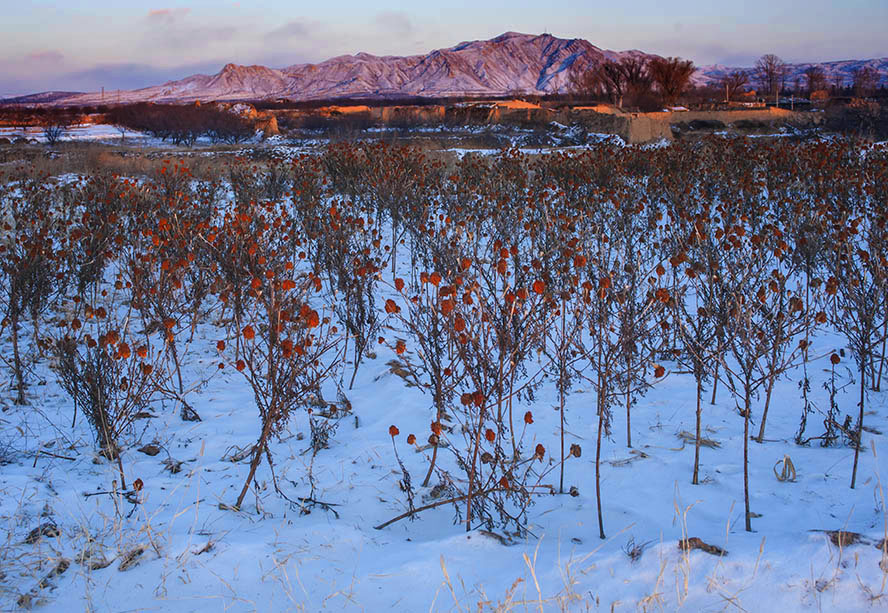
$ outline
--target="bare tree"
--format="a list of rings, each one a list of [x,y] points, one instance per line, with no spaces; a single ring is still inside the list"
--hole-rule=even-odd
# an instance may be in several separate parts
[[[585,70],[577,70],[573,72],[570,83],[570,87],[575,94],[586,97],[606,95],[614,105],[622,107],[626,96],[630,97],[632,103],[637,105],[646,95],[650,93],[653,81],[648,62],[643,59],[634,57],[625,57],[619,61],[607,60],[601,63],[593,65]]]
[[[839,93],[845,86],[845,82],[844,78],[841,74],[837,73],[833,78],[832,88],[834,93]]]
[[[598,66],[596,70],[596,79],[600,87],[608,96],[615,105],[622,107],[623,99],[626,89],[626,82],[624,69],[619,63],[612,61],[606,61]]]
[[[650,93],[652,86],[652,81],[646,60],[633,57],[626,57],[621,60],[620,65],[625,83],[625,94],[629,97],[631,106],[639,106]]]
[[[53,146],[63,139],[68,130],[68,126],[67,121],[57,118],[49,121],[43,128],[43,134],[46,141],[50,146]]]
[[[866,97],[871,95],[877,84],[879,76],[875,69],[869,66],[865,66],[854,70],[852,74],[853,82],[854,94],[859,97]]]
[[[582,99],[587,99],[597,96],[599,92],[599,86],[596,75],[594,70],[586,70],[576,69],[571,72],[568,78],[568,88],[571,94],[577,98]]]
[[[777,95],[781,84],[787,74],[788,68],[784,61],[775,54],[765,54],[756,62],[755,69],[756,76],[763,90],[770,94]]]
[[[719,81],[720,86],[725,89],[725,102],[730,102],[732,98],[743,91],[749,82],[749,76],[744,70],[735,71],[723,76]]]
[[[693,62],[674,57],[668,58],[655,58],[649,64],[650,75],[663,97],[665,104],[673,105],[690,84],[690,80],[695,70]]]
[[[888,234],[885,214],[873,209],[844,222],[842,238],[835,247],[836,253],[828,265],[832,275],[827,283],[826,293],[835,297],[834,324],[847,338],[850,349],[858,364],[859,386],[859,416],[851,438],[855,449],[850,488],[855,488],[865,409],[868,366],[878,352],[884,330],[888,329],[888,262],[885,257]]]
[[[824,89],[826,86],[826,79],[825,74],[822,68],[818,66],[811,66],[805,70],[804,74],[806,79],[807,89],[809,97],[816,91]]]

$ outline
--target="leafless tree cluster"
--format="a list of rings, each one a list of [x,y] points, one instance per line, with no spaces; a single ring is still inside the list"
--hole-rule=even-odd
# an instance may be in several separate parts
[[[574,92],[586,96],[606,96],[612,104],[621,107],[625,106],[649,108],[653,110],[659,102],[672,105],[690,85],[690,81],[695,69],[692,62],[675,58],[655,58],[649,61],[633,56],[627,56],[619,61],[607,60],[594,65],[589,69],[573,73],[571,87]]]
[[[673,370],[688,370],[694,378],[696,401],[687,416],[695,423],[692,483],[705,481],[704,421],[717,413],[743,432],[743,480],[731,485],[744,494],[747,531],[752,525],[749,445],[764,444],[776,411],[796,410],[771,401],[782,378],[801,376],[798,443],[847,444],[856,453],[849,480],[855,488],[869,393],[882,386],[888,329],[888,189],[888,151],[874,146],[862,157],[857,142],[755,143],[739,139],[683,143],[657,150],[601,145],[578,153],[529,157],[514,149],[494,156],[468,155],[447,169],[413,149],[376,144],[340,145],[287,162],[234,160],[226,176],[201,183],[181,164],[166,164],[155,174],[138,180],[98,175],[60,187],[24,173],[0,182],[4,215],[0,244],[3,329],[17,349],[5,365],[13,375],[17,400],[26,401],[28,365],[49,357],[61,384],[90,424],[100,453],[115,460],[125,489],[125,461],[135,418],[162,398],[182,407],[219,370],[243,381],[253,394],[257,429],[234,505],[242,509],[264,469],[277,491],[298,507],[332,505],[316,499],[316,477],[310,473],[301,496],[278,480],[276,442],[296,417],[309,423],[312,458],[332,443],[337,420],[352,409],[345,392],[372,353],[387,350],[389,371],[427,395],[428,431],[400,433],[399,423],[389,428],[407,510],[392,521],[451,504],[460,523],[526,534],[530,509],[539,495],[580,494],[571,483],[580,470],[594,471],[598,531],[604,539],[608,499],[602,459],[613,445],[637,446],[645,431],[636,409],[639,400]],[[840,352],[826,359],[821,332],[826,328],[846,338],[859,391],[859,404],[845,407],[836,391]],[[550,436],[536,428],[539,393],[548,388],[557,399],[558,431]],[[207,341],[216,356],[211,374],[182,369],[188,351]],[[584,410],[595,431],[585,455],[571,427]],[[417,466],[441,497],[422,506],[415,498]],[[825,394],[810,386],[810,376],[825,369],[833,374]],[[427,454],[412,462],[399,453],[405,442]],[[684,75],[686,64],[663,60]]]
[[[236,144],[250,138],[255,132],[251,122],[232,112],[208,106],[182,105],[163,105],[148,103],[118,106],[111,109],[109,116],[111,122],[127,129],[146,133],[177,145],[191,146],[200,137],[205,136],[213,142]]]

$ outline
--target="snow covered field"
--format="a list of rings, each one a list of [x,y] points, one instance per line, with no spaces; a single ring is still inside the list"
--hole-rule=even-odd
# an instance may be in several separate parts
[[[433,487],[418,487],[431,454],[405,442],[411,432],[422,442],[435,415],[430,396],[398,375],[389,363],[399,356],[387,345],[375,346],[346,396],[351,408],[333,420],[329,445],[313,456],[308,412],[298,410],[272,446],[277,482],[290,501],[277,494],[264,462],[241,510],[232,509],[248,469],[247,451],[256,440],[258,422],[253,391],[234,368],[219,369],[219,328],[207,321],[177,336],[188,401],[202,421],[182,421],[177,402],[155,401],[126,437],[122,460],[128,485],[140,480],[142,489],[119,490],[117,465],[97,455],[90,426],[75,410],[44,358],[28,368],[27,406],[16,405],[8,365],[12,349],[5,329],[0,347],[5,362],[0,401],[0,521],[5,537],[0,548],[0,595],[3,609],[30,608],[57,611],[542,611],[875,611],[888,609],[888,561],[883,552],[888,525],[884,488],[888,488],[888,410],[885,392],[869,392],[856,489],[849,489],[853,451],[849,445],[800,447],[793,442],[801,414],[800,369],[792,369],[775,384],[765,442],[748,444],[753,533],[744,531],[743,472],[743,424],[736,398],[721,384],[715,404],[709,405],[710,383],[704,397],[700,485],[692,485],[695,378],[675,362],[663,362],[666,371],[632,410],[632,448],[625,447],[625,414],[615,410],[612,436],[601,445],[601,482],[606,540],[598,535],[594,465],[597,420],[594,389],[579,383],[566,402],[568,442],[582,445],[582,455],[565,463],[565,494],[541,493],[529,508],[526,537],[454,524],[454,505],[442,505],[377,530],[377,526],[408,509],[389,427],[398,426],[395,446],[417,492],[416,507],[439,500]],[[810,396],[816,407],[827,407],[831,354],[841,352],[837,402],[842,411],[856,416],[855,366],[843,337],[827,328],[811,339]],[[552,380],[547,378],[534,399],[516,408],[516,414],[534,413],[526,447],[559,448],[559,400]],[[543,485],[559,485],[553,450],[539,465]],[[335,383],[347,388],[351,367],[345,366],[340,379],[322,390],[327,400],[345,406]],[[723,557],[700,549],[682,550],[679,543],[693,537],[727,552]],[[809,419],[808,434],[820,435],[825,414],[818,410]],[[777,478],[788,458],[795,467],[794,480]],[[401,258],[399,274],[410,275],[408,257]],[[540,355],[528,359],[531,372],[543,363]],[[303,496],[328,505],[298,503]],[[756,424],[762,400],[754,404]],[[408,342],[407,355],[418,350]]]
[[[103,124],[79,124],[68,127],[61,140],[66,141],[109,142],[121,142],[121,133],[116,126]],[[0,138],[6,138],[12,141],[18,138],[23,138],[45,144],[46,140],[43,129],[39,127],[18,128],[6,127],[0,127]],[[149,144],[149,136],[128,130],[125,134],[125,140],[141,144]]]
[[[72,432],[70,402],[46,371],[34,375],[48,384],[32,387],[29,407],[15,407],[6,399],[3,415],[2,521],[7,534],[1,555],[6,608],[11,608],[63,559],[75,560],[86,552],[111,564],[104,569],[76,563],[33,597],[52,610],[261,610],[475,610],[478,604],[505,610],[786,610],[860,611],[882,609],[884,573],[880,568],[881,553],[873,544],[884,538],[885,515],[879,477],[888,474],[888,449],[882,436],[868,435],[880,457],[866,447],[857,490],[848,490],[851,449],[800,448],[792,443],[799,403],[794,380],[781,383],[770,430],[775,440],[752,446],[750,462],[755,533],[742,531],[742,423],[728,394],[705,412],[706,435],[721,447],[702,450],[702,485],[689,485],[694,448],[675,436],[693,429],[693,379],[672,373],[636,407],[635,423],[652,424],[634,432],[634,450],[610,440],[602,454],[607,540],[597,538],[593,473],[586,455],[568,466],[566,479],[580,495],[541,496],[531,509],[530,538],[505,545],[493,536],[454,525],[452,506],[444,506],[378,531],[372,528],[406,509],[393,465],[389,424],[398,423],[402,432],[423,432],[432,416],[426,399],[389,372],[383,355],[366,364],[350,397],[354,413],[342,419],[330,448],[316,459],[317,498],[332,504],[338,516],[315,507],[308,516],[273,493],[266,469],[259,472],[260,493],[240,512],[219,509],[219,504],[232,504],[247,467],[223,459],[254,442],[256,419],[252,396],[237,376],[216,376],[205,391],[190,397],[203,422],[183,423],[170,407],[156,407],[155,418],[138,421],[139,438],[125,453],[126,474],[145,483],[136,506],[121,495],[86,495],[110,490],[117,469],[106,461],[95,462],[90,435],[81,423]],[[300,415],[274,447],[281,479],[291,496],[304,495],[308,421]],[[568,410],[572,439],[593,451],[595,420],[588,394],[576,394]],[[539,440],[555,448],[557,415],[551,395],[533,405]],[[697,551],[686,554],[676,546],[685,535],[728,550],[724,558]],[[193,371],[216,368],[210,338],[187,359]],[[771,468],[788,453],[799,472],[795,483],[779,483]],[[847,530],[863,534],[868,542],[840,548],[831,542],[827,530]],[[879,432],[888,431],[884,395],[876,393],[869,422]],[[60,533],[31,545],[24,542],[31,529],[53,521]],[[406,466],[415,476],[424,473],[423,454],[401,450]],[[137,548],[146,549],[132,570],[118,570],[126,555]],[[631,542],[645,549],[635,563],[625,552]],[[151,458],[136,449],[153,442],[162,451]],[[175,475],[163,463],[168,460],[183,462]],[[816,344],[825,350],[838,344],[827,337]]]

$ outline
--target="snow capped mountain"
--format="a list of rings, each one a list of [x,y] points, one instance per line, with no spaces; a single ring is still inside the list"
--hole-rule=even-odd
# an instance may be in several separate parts
[[[239,100],[269,98],[304,100],[343,97],[392,97],[415,96],[438,97],[469,95],[501,95],[513,92],[539,94],[563,92],[567,90],[569,72],[609,59],[618,60],[625,56],[654,57],[636,50],[621,52],[603,50],[582,39],[561,39],[548,34],[536,35],[508,32],[489,40],[466,41],[449,48],[435,50],[425,55],[405,56],[376,56],[365,53],[339,56],[316,64],[296,64],[278,70],[259,66],[226,65],[217,75],[196,75],[161,85],[120,93],[120,102],[150,101],[181,102],[197,100]],[[65,104],[96,104],[101,101],[98,93],[76,95],[64,100]]]
[[[425,55],[403,56],[377,56],[365,53],[338,56],[316,64],[297,64],[279,69],[228,64],[216,75],[200,74],[156,86],[102,96],[98,93],[25,97],[15,100],[21,102],[87,105],[113,101],[187,102],[201,100],[311,99],[409,96],[440,97],[471,95],[548,94],[568,91],[570,73],[607,60],[618,61],[626,57],[648,59],[656,56],[637,50],[619,51],[603,50],[583,39],[561,39],[548,34],[536,35],[508,32],[489,40],[466,41],[449,48],[435,50]],[[821,63],[828,83],[851,82],[853,70],[871,65],[883,79],[888,73],[888,58]],[[739,69],[718,65],[699,68],[692,79],[696,85],[715,84],[721,76]],[[791,64],[787,83],[792,85],[798,77],[804,84],[804,70],[813,64]]]
[[[531,93],[550,93],[564,90],[569,69],[599,61],[605,57],[602,51],[584,40],[576,39],[566,40],[547,35],[535,36],[509,32],[490,40],[463,42],[451,48],[436,50],[424,56],[380,57],[362,53],[354,56],[341,56],[316,65],[308,64],[291,66],[282,70],[293,80],[281,97],[314,98],[371,95],[397,95],[442,96],[472,94],[487,95],[517,91]]]
[[[838,84],[842,87],[850,86],[853,82],[855,71],[867,67],[872,68],[879,76],[879,80],[883,81],[888,75],[888,57],[874,59],[862,60],[850,60],[814,63],[787,64],[788,71],[785,83],[789,86],[793,86],[798,79],[802,87],[806,86],[805,70],[817,66],[823,70],[826,85]],[[696,82],[702,85],[716,84],[721,77],[735,71],[744,71],[749,74],[751,86],[755,88],[758,84],[755,73],[755,69],[750,67],[729,67],[721,65],[700,66],[695,76]]]

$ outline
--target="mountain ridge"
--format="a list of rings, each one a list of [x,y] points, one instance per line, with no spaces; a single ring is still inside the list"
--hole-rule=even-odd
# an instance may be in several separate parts
[[[297,101],[320,99],[375,97],[409,97],[498,96],[514,94],[550,94],[568,92],[571,71],[584,69],[604,60],[619,60],[626,57],[649,59],[659,56],[636,49],[622,51],[604,50],[581,38],[562,39],[548,34],[535,35],[509,31],[490,39],[463,41],[453,46],[410,56],[379,56],[363,52],[338,56],[316,63],[297,63],[282,68],[228,63],[217,73],[192,75],[158,85],[115,93],[113,100],[127,103],[150,101],[154,102],[235,101],[266,99],[285,99]],[[871,66],[884,78],[888,73],[887,57],[864,60],[844,60],[833,62],[791,64],[787,83],[793,83],[811,65],[823,67],[828,84],[838,79],[848,82],[855,67]],[[16,103],[39,103],[59,105],[96,105],[107,101],[98,93],[73,93],[67,97],[44,93],[17,97]],[[692,79],[696,85],[714,84],[721,76],[739,68],[717,65],[700,66]]]

